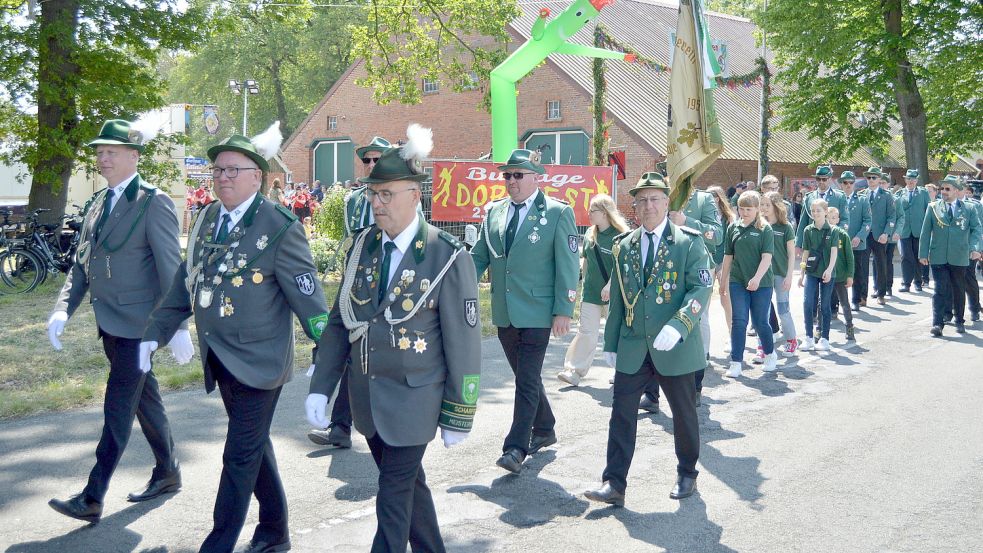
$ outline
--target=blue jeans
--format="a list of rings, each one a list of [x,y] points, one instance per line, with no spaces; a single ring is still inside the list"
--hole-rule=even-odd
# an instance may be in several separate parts
[[[834,288],[833,280],[827,283],[822,282],[821,278],[806,274],[804,303],[806,334],[809,338],[813,338],[814,328],[814,317],[818,300],[820,311],[820,337],[829,340],[830,323],[832,315],[831,308],[831,298]]]
[[[774,277],[774,289],[775,299],[777,303],[777,313],[781,323],[781,328],[785,341],[797,338],[794,320],[790,312],[790,302],[789,300],[790,292],[783,289],[784,283],[790,276],[783,277],[776,275]],[[777,333],[779,329],[773,329]]]
[[[752,292],[747,290],[742,284],[733,282],[728,286],[732,304],[731,361],[742,362],[746,339],[746,330],[749,320],[749,313],[751,323],[756,330],[765,355],[773,353],[774,345],[772,330],[769,323],[769,314],[773,289],[771,287],[761,288]]]

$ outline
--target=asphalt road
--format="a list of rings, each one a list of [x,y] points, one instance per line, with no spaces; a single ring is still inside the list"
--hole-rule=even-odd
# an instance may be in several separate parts
[[[598,484],[604,464],[612,371],[600,361],[578,389],[555,380],[568,338],[550,346],[544,378],[558,421],[559,444],[532,457],[521,476],[507,475],[494,464],[511,419],[513,385],[497,339],[483,342],[482,392],[474,431],[466,442],[449,450],[432,441],[424,462],[448,550],[462,552],[506,551],[727,552],[983,552],[983,409],[983,324],[978,323],[964,336],[929,337],[931,292],[899,295],[885,307],[870,307],[857,317],[858,343],[845,348],[841,324],[834,322],[831,354],[804,353],[785,362],[776,376],[751,369],[738,381],[723,378],[725,331],[716,302],[712,307],[714,371],[707,373],[702,407],[699,494],[680,502],[668,499],[674,476],[670,415],[640,416],[638,439],[625,508],[603,507],[583,499],[583,491]],[[141,504],[126,503],[125,494],[147,480],[154,459],[137,426],[107,495],[102,523],[92,526],[60,516],[45,504],[50,497],[65,497],[81,489],[92,463],[102,417],[99,407],[45,415],[0,424],[0,550],[15,552],[194,552],[210,528],[211,512],[219,477],[226,419],[218,395],[195,390],[165,396],[183,471],[184,489],[178,494]],[[354,450],[326,450],[307,442],[303,408],[308,379],[301,372],[284,388],[272,434],[289,503],[294,552],[368,551],[375,528],[374,503],[377,473],[363,438],[356,437]],[[241,541],[248,541],[257,516],[254,502]],[[801,313],[799,296],[793,296],[793,313]]]

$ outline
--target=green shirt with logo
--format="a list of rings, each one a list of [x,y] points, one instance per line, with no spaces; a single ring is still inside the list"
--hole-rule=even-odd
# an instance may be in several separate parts
[[[836,235],[834,235],[828,222],[826,222],[821,229],[816,228],[814,224],[809,225],[804,229],[802,245],[804,259],[814,252],[818,252],[820,256],[820,261],[816,269],[807,273],[811,276],[822,278],[823,274],[829,266],[832,248],[836,245]]]
[[[774,238],[774,251],[772,261],[772,269],[775,275],[782,277],[787,276],[788,262],[788,256],[787,241],[794,241],[796,232],[790,223],[777,223],[771,226]]]
[[[613,257],[611,250],[615,238],[619,233],[615,227],[609,226],[606,230],[596,232],[592,238],[585,240],[581,256],[585,259],[584,272],[584,282],[582,296],[584,302],[599,305],[605,305],[609,303],[601,299],[601,290],[607,283],[613,269]],[[608,278],[606,281],[597,261],[599,256],[601,260]]]
[[[766,223],[761,229],[751,225],[745,226],[741,223],[736,223],[729,228],[725,241],[726,249],[724,254],[733,256],[730,272],[730,280],[746,287],[750,279],[755,276],[763,254],[774,254],[775,246],[774,235],[771,226]],[[759,288],[772,287],[773,283],[773,272],[770,266],[759,283]]]

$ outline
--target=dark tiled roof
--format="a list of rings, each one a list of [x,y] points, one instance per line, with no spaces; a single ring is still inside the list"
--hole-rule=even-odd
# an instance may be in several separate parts
[[[665,153],[667,104],[670,74],[657,72],[637,64],[608,60],[605,65],[608,86],[607,113],[626,126],[655,150]],[[649,0],[618,0],[602,10],[598,20],[615,40],[634,49],[641,56],[663,64],[669,64],[670,34],[676,29],[677,6]],[[758,156],[759,117],[761,85],[744,87],[740,85],[736,88],[721,87],[713,94],[724,138],[724,152],[720,159],[756,160]],[[731,75],[740,75],[752,72],[760,52],[754,39],[755,26],[750,20],[721,14],[708,13],[708,23],[713,39],[727,41]],[[772,132],[769,147],[769,161],[811,164],[818,141],[809,138],[806,131],[774,131],[780,119],[777,115],[770,121]],[[593,94],[592,61],[587,57],[553,54],[549,60],[589,94]],[[526,9],[524,14],[510,25],[513,31],[527,39],[540,7],[549,7],[555,16],[568,6],[568,2],[551,2]],[[888,159],[879,162],[886,167],[904,167],[904,144],[900,140],[891,142]],[[834,160],[837,165],[869,166],[878,164],[867,150],[860,149],[850,159]],[[593,25],[589,24],[570,40],[587,46],[593,44]],[[930,160],[931,169],[938,169],[937,162]]]

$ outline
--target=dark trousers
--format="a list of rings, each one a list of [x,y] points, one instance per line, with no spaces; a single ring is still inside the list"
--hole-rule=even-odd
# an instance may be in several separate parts
[[[922,266],[918,260],[919,238],[915,236],[901,239],[900,243],[902,276],[902,286],[907,287],[914,283],[919,286],[921,285],[923,272]]]
[[[665,376],[660,374],[648,353],[639,371],[633,375],[616,371],[613,392],[613,402],[607,449],[607,463],[601,479],[623,494],[627,486],[627,477],[635,448],[639,403],[640,397],[652,380],[656,380],[666,396],[672,411],[674,440],[678,475],[696,478],[698,474],[696,467],[700,450],[699,427],[695,401],[694,379],[689,373],[678,376]]]
[[[547,398],[541,377],[542,367],[551,332],[551,328],[517,328],[509,326],[498,328],[498,337],[515,378],[515,397],[511,429],[504,442],[503,451],[515,448],[527,453],[532,434],[547,436],[553,434],[556,421]]]
[[[811,275],[806,275],[804,298],[804,310],[806,333],[809,338],[814,338],[814,317],[818,308],[819,316],[819,338],[829,339],[829,332],[831,316],[830,304],[834,286],[834,282],[823,282],[821,278]]]
[[[893,282],[895,274],[894,265],[894,258],[897,248],[897,244],[889,242],[886,246],[887,260],[887,272],[888,276],[887,285],[885,290],[887,294],[891,295],[893,288]]]
[[[979,286],[976,274],[976,268],[979,261],[970,260],[969,265],[965,271],[965,291],[970,312],[975,314],[981,311]]]
[[[350,363],[347,363],[339,383],[337,395],[334,401],[331,414],[331,424],[343,426],[347,429],[352,428],[352,418],[350,405],[349,388],[349,377]]]
[[[853,250],[855,260],[854,281],[852,287],[853,297],[852,302],[855,307],[860,304],[861,299],[866,299],[868,294],[868,286],[870,266],[870,249]]]
[[[882,244],[877,241],[875,237],[871,235],[868,239],[868,249],[871,253],[873,260],[874,286],[874,297],[884,297],[890,287],[888,263],[888,244]]]
[[[400,447],[387,445],[376,432],[367,442],[379,471],[378,492],[376,500],[377,528],[371,549],[372,553],[405,552],[408,542],[413,552],[441,553],[445,551],[430,490],[427,485],[422,461],[427,445]]]
[[[966,280],[964,273],[968,267],[957,266],[946,264],[932,264],[932,271],[935,281],[935,286],[932,300],[933,314],[933,326],[943,326],[944,315],[953,311],[956,324],[964,324],[965,297],[964,288]]]
[[[217,381],[229,421],[223,457],[223,467],[213,514],[214,527],[200,548],[200,552],[228,553],[233,550],[245,521],[252,494],[259,502],[259,523],[253,534],[253,540],[275,543],[285,540],[288,536],[287,503],[269,434],[272,420],[281,389],[262,390],[243,384],[227,371],[215,354],[209,351],[208,362]]]
[[[152,372],[144,373],[139,370],[139,349],[140,339],[120,338],[106,333],[100,329],[104,350],[110,364],[104,402],[104,423],[101,436],[96,449],[96,463],[90,473],[84,492],[89,498],[102,502],[106,494],[109,482],[127,445],[132,429],[135,415],[155,457],[156,463],[153,473],[154,477],[164,476],[175,468],[174,446],[170,428],[156,379]]]
[[[849,307],[849,299],[845,281],[840,281],[835,283],[834,288],[834,293],[831,300],[835,300],[838,299],[840,304],[844,306],[843,310],[844,314],[845,323],[848,327],[853,325],[852,311]]]

